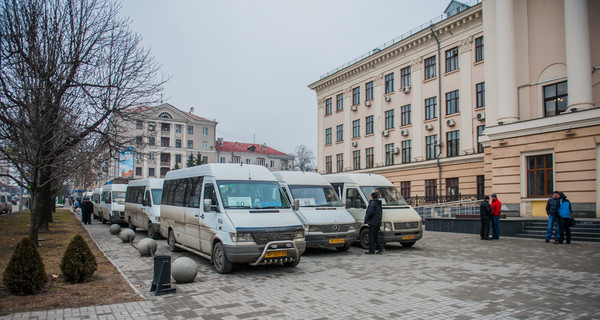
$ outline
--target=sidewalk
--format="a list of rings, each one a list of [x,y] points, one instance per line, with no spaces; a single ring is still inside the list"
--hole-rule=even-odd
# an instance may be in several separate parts
[[[426,231],[423,238],[413,248],[407,249],[395,244],[388,244],[383,255],[367,256],[361,248],[355,246],[345,253],[329,250],[308,250],[296,268],[284,268],[279,266],[237,267],[232,274],[222,275],[215,272],[208,261],[186,252],[168,252],[165,240],[159,240],[157,255],[170,255],[173,260],[181,256],[190,257],[198,263],[199,273],[194,283],[174,285],[176,293],[157,297],[149,292],[153,274],[153,258],[141,257],[134,247],[109,234],[108,227],[94,220],[92,225],[84,225],[101,248],[145,300],[139,302],[15,314],[0,317],[0,319],[280,319],[592,319],[600,315],[600,243],[574,243],[570,245],[547,244],[539,240],[503,237],[498,241],[480,241],[478,235]],[[145,232],[137,231],[135,243],[146,237]]]

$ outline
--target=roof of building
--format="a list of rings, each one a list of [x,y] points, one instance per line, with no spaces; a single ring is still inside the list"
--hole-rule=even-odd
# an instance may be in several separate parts
[[[156,106],[153,107],[143,106],[138,107],[129,109],[129,111],[134,112],[148,112],[154,110],[152,109],[156,110],[156,116],[159,117],[157,116],[162,113],[158,110],[160,110],[164,108],[170,109],[174,112],[179,112],[195,120],[204,121],[215,122],[217,121],[207,119],[193,114],[192,113],[183,111],[168,103],[163,103],[163,104]]]
[[[267,146],[263,144],[243,143],[239,142],[221,141],[216,141],[216,149],[219,151],[231,152],[252,153],[269,155],[290,156],[287,154]]]

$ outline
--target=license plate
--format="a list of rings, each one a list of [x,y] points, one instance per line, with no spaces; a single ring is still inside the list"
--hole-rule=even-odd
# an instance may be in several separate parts
[[[267,252],[265,256],[265,258],[283,257],[287,256],[287,251],[273,251],[271,252]]]
[[[330,238],[329,243],[332,244],[344,243],[344,239],[343,238],[341,239],[331,239]]]
[[[402,240],[410,240],[415,239],[415,235],[406,235],[402,237]]]

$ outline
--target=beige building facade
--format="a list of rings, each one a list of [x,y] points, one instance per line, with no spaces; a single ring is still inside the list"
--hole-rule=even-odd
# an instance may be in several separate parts
[[[323,174],[350,171],[380,173],[389,178],[407,198],[437,199],[437,195],[450,196],[450,200],[459,195],[481,198],[484,194],[497,193],[508,215],[520,216],[544,215],[545,202],[554,189],[566,192],[578,216],[597,217],[600,200],[598,192],[600,167],[597,160],[599,153],[600,109],[595,108],[600,97],[600,50],[600,25],[595,18],[600,12],[598,1],[528,0],[487,0],[467,2],[468,8],[453,0],[443,16],[324,76],[308,86],[318,94],[318,171]]]

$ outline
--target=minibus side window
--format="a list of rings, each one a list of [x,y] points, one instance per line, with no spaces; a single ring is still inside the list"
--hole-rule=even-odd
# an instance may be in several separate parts
[[[210,211],[220,212],[219,205],[218,207],[218,202],[214,186],[212,183],[207,183],[204,188],[204,192],[203,199],[206,200],[211,200],[211,204]]]
[[[346,199],[346,208],[366,208],[366,206],[358,190],[354,188],[349,188],[345,191],[347,192]]]
[[[152,200],[150,194],[150,190],[146,190],[145,194],[145,198],[147,202],[148,207],[149,206],[152,206]]]
[[[190,179],[190,186],[188,189],[188,195],[186,196],[187,202],[187,207],[198,208],[200,207],[200,198],[203,179],[203,177],[195,177]]]
[[[334,189],[334,190],[340,199],[342,198],[342,194],[341,194],[344,187],[344,184],[342,183],[331,183],[331,184]]]

